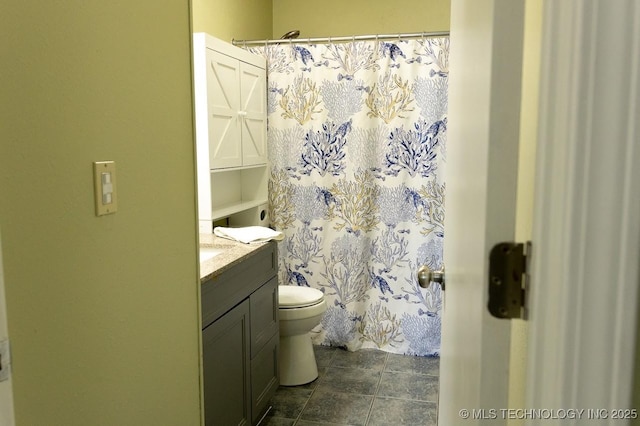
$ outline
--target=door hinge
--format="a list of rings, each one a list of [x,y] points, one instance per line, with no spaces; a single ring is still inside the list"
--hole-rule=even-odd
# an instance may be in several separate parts
[[[526,301],[531,247],[531,242],[523,243],[503,242],[495,245],[490,252],[489,267],[489,297],[488,308],[490,313],[495,317],[503,319],[527,319]]]

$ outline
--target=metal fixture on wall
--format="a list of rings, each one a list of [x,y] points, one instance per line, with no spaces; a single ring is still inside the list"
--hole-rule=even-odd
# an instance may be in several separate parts
[[[291,31],[290,31],[281,36],[280,39],[295,39],[299,37],[300,33],[300,31],[298,30],[293,30]]]

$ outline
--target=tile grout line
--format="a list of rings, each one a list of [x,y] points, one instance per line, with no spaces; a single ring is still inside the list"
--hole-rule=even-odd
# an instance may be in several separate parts
[[[296,425],[301,419],[302,415],[310,400],[313,396],[319,385],[322,379],[319,374],[317,380],[316,378],[316,383],[314,387],[310,389],[311,393],[310,391],[309,397],[306,400],[301,409],[293,424]]]
[[[310,389],[310,393],[308,398],[307,398],[293,424],[295,426],[301,419],[302,415],[310,400],[318,388],[320,384],[324,379],[319,374],[314,387]],[[325,371],[324,375],[326,375],[327,371],[330,367],[332,363],[335,356],[335,351],[333,350],[326,367],[322,367]],[[317,367],[317,360],[316,365]]]
[[[302,414],[304,410],[308,404],[315,390],[315,389],[316,388],[312,389],[310,394],[303,405],[299,413],[295,419],[293,425],[296,425],[301,419]]]
[[[385,360],[382,369],[380,373],[380,377],[376,386],[365,422],[364,425],[368,425],[371,418],[371,416],[373,409],[378,393],[382,380],[384,372],[385,372],[389,357],[389,353],[385,353]]]

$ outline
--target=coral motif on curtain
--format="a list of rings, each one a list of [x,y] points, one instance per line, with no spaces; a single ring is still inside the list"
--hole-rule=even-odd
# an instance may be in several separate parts
[[[286,236],[279,245],[280,285],[314,286],[324,292],[329,307],[320,325],[312,332],[314,343],[345,347],[350,350],[377,348],[390,352],[420,355],[438,355],[440,347],[442,293],[437,284],[425,290],[417,285],[416,272],[422,263],[438,270],[442,265],[445,184],[442,178],[446,156],[448,63],[449,38],[431,38],[392,42],[365,41],[337,44],[299,45],[288,43],[249,49],[266,57],[268,69],[268,145],[270,166],[269,199],[272,224]]]

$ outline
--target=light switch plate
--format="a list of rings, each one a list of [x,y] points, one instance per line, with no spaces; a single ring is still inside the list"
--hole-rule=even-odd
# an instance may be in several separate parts
[[[95,211],[97,216],[115,213],[117,209],[116,176],[116,170],[114,161],[93,162],[94,179]]]

